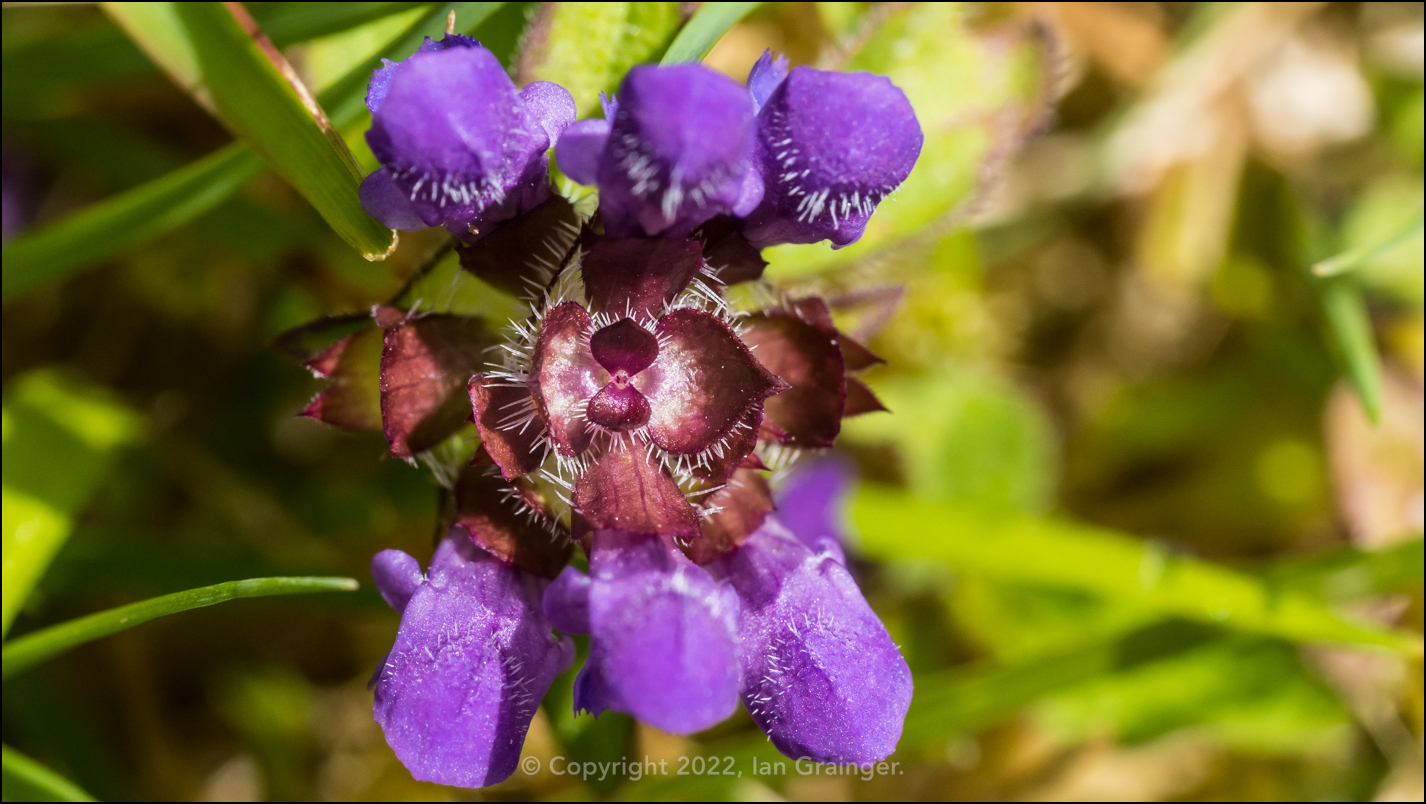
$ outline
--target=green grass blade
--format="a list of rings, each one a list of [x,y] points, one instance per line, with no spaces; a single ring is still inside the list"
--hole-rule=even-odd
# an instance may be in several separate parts
[[[1426,208],[1417,211],[1414,220],[1401,230],[1378,243],[1350,250],[1317,263],[1312,268],[1314,274],[1323,277],[1334,276],[1349,272],[1422,232],[1426,219]]]
[[[379,224],[362,210],[357,193],[363,174],[339,134],[280,53],[257,31],[256,24],[238,4],[200,3],[154,3],[137,12],[131,4],[114,4],[106,7],[136,41],[181,86],[207,107],[303,196],[344,240],[369,259],[383,259],[394,244],[395,234]]]
[[[7,746],[0,746],[0,755],[3,759],[3,797],[5,801],[56,801],[83,802],[96,800],[81,788],[35,760]]]
[[[105,475],[116,451],[139,437],[144,425],[135,413],[96,390],[65,380],[52,372],[40,371],[16,378],[3,409],[3,465],[0,469],[0,493],[3,499],[3,584],[0,588],[0,634],[7,633],[17,613],[71,532],[73,519]]]
[[[718,2],[702,4],[698,11],[680,31],[661,59],[662,64],[702,60],[725,33],[734,25],[762,3],[758,2]]]
[[[15,240],[4,248],[0,296],[5,300],[45,284],[61,280],[181,226],[217,206],[262,170],[263,162],[251,149],[238,142],[180,169],[91,206]],[[457,30],[472,32],[504,3],[457,3],[438,6],[398,37],[381,55],[401,59],[413,52],[426,35],[440,37],[449,11],[457,10]],[[335,127],[346,131],[365,120],[364,95],[372,70],[381,63],[378,55],[353,66],[346,76],[318,97]]]
[[[926,502],[889,488],[863,487],[852,499],[852,518],[867,554],[882,560],[916,558],[938,560],[958,569],[1000,579],[1080,591],[1164,617],[1176,617],[1299,641],[1328,641],[1385,647],[1406,654],[1420,655],[1421,638],[1364,621],[1348,620],[1314,598],[1294,590],[1278,588],[1253,576],[1192,558],[1169,555],[1154,545],[1108,530],[1077,523],[1012,514],[976,512],[958,506]]]
[[[6,679],[79,645],[163,616],[241,598],[333,591],[355,591],[359,585],[354,579],[339,577],[271,577],[227,582],[171,594],[85,616],[28,634],[5,644],[0,662],[0,678]]]
[[[1381,369],[1370,321],[1361,291],[1350,276],[1335,276],[1323,280],[1321,291],[1323,305],[1355,391],[1372,423],[1379,422],[1382,400]]]
[[[260,3],[252,4],[249,9],[262,27],[264,32],[277,47],[285,47],[290,44],[312,40],[342,32],[379,19],[429,4],[405,2],[292,2],[278,4],[269,12],[267,4]]]
[[[0,280],[0,297],[7,301],[15,295],[63,279],[180,226],[217,206],[263,169],[263,160],[242,144],[233,144],[161,177],[86,208],[13,241],[3,251],[4,270]]]

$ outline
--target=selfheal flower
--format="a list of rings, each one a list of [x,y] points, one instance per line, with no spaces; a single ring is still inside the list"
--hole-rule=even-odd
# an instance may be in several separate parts
[[[599,529],[593,533],[589,577],[570,567],[548,589],[544,598],[545,613],[560,631],[591,634],[590,654],[574,685],[574,708],[597,715],[606,710],[626,712],[662,730],[685,735],[710,727],[733,713],[738,701],[738,665],[736,631],[739,604],[731,589],[714,581],[705,570],[691,563],[667,538],[615,529]]]
[[[742,232],[758,248],[783,243],[813,243],[826,239],[837,249],[859,240],[869,217],[881,200],[907,178],[918,157],[924,139],[914,112],[903,92],[883,76],[862,72],[840,73],[799,66],[787,73],[786,62],[765,53],[749,74],[749,89],[758,105],[756,159],[766,188],[760,204],[745,220]]]
[[[740,599],[741,674],[740,695],[748,711],[781,752],[788,756],[832,763],[863,763],[884,760],[895,748],[912,695],[912,675],[900,652],[842,564],[839,551],[814,552],[771,517],[738,548],[707,565],[714,577],[729,581]]]
[[[367,212],[390,228],[411,230],[440,225],[467,242],[474,242],[496,224],[533,208],[549,198],[547,149],[574,117],[575,109],[570,93],[553,83],[537,82],[517,91],[498,59],[471,38],[451,34],[439,42],[428,39],[411,57],[400,63],[388,62],[373,75],[366,100],[374,118],[366,140],[383,167],[363,180],[360,197]]]
[[[732,80],[698,63],[669,66],[641,66],[631,69],[618,90],[617,103],[606,104],[607,120],[584,120],[567,130],[556,145],[556,156],[563,172],[576,181],[599,186],[600,208],[607,234],[617,237],[654,236],[686,237],[705,221],[723,212],[742,217],[754,208],[762,196],[762,181],[752,162],[755,127],[752,104],[745,90]]]
[[[502,562],[476,546],[458,529],[451,531],[437,549],[425,578],[414,558],[397,550],[385,550],[373,559],[372,573],[383,598],[403,615],[396,640],[376,680],[374,714],[394,752],[417,780],[467,787],[481,787],[502,781],[514,771],[532,717],[551,682],[573,661],[573,643],[554,639],[540,603],[548,582]]]
[[[554,452],[574,494],[573,506],[595,529],[607,527],[692,538],[698,531],[695,513],[662,464],[677,464],[684,472],[717,485],[730,475],[754,448],[764,399],[788,387],[755,359],[717,305],[722,301],[695,276],[701,270],[700,244],[691,241],[599,238],[583,255],[578,267],[586,303],[550,300],[532,325],[522,327],[519,342],[510,346],[506,370],[475,375],[470,384],[471,401],[484,450],[509,480],[532,473]],[[638,500],[625,500],[625,487],[640,493]],[[633,444],[650,444],[649,452]]]

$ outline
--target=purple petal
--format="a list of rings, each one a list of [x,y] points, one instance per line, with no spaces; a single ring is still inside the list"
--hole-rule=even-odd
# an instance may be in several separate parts
[[[376,587],[385,601],[399,614],[403,612],[411,597],[424,579],[419,563],[415,558],[399,550],[389,549],[380,552],[373,557],[371,571]]]
[[[536,403],[527,387],[509,385],[504,381],[477,374],[469,382],[468,389],[476,426],[486,453],[500,469],[503,477],[509,481],[528,474],[543,464],[547,451],[540,438],[548,431],[536,412]]]
[[[839,73],[798,66],[773,91],[758,115],[758,158],[766,189],[761,205],[751,214],[742,231],[758,248],[781,243],[814,243],[827,238],[838,248],[859,240],[867,220],[879,202],[909,175],[922,147],[922,132],[906,95],[885,77],[867,73]]]
[[[658,316],[677,297],[701,267],[701,244],[696,241],[668,239],[618,238],[599,238],[583,255],[580,262],[586,297],[592,311],[624,315]]]
[[[562,454],[570,457],[580,454],[589,445],[592,434],[582,416],[583,404],[607,382],[607,376],[590,355],[588,342],[592,321],[587,311],[576,302],[564,302],[549,310],[543,318],[540,334],[533,351],[530,383],[541,415],[544,419],[553,441]]]
[[[589,615],[589,599],[590,581],[588,576],[571,566],[565,568],[544,593],[542,605],[546,616],[557,630],[572,634],[586,634],[590,632]]]
[[[427,226],[441,225],[472,242],[495,222],[507,219],[544,201],[549,196],[544,154],[551,141],[539,119],[524,105],[499,60],[479,45],[423,49],[396,67],[367,134],[368,143]]]
[[[592,185],[596,183],[599,161],[609,138],[610,124],[607,120],[587,119],[575,123],[565,129],[556,143],[555,154],[560,170],[569,178],[581,184]]]
[[[621,370],[632,376],[646,369],[658,356],[658,343],[653,334],[630,319],[624,318],[595,332],[590,341],[591,352],[600,365],[612,374]]]
[[[597,176],[603,217],[607,232],[614,237],[657,236],[684,237],[714,215],[730,211],[743,198],[747,174],[755,169],[752,162],[755,125],[751,97],[738,83],[698,63],[660,67],[645,64],[631,69],[620,87],[609,143],[602,156]]]
[[[383,66],[374,70],[366,98],[368,108],[373,114],[380,110],[392,78],[402,63],[382,58]],[[420,53],[437,52],[454,47],[479,47],[479,43],[469,37],[456,34],[450,34],[436,41],[427,36],[416,52]]]
[[[484,350],[497,342],[480,318],[443,314],[431,314],[399,321],[386,328],[381,363],[381,405],[383,429],[394,456],[405,458],[429,449],[455,432],[470,418],[471,410],[467,387],[470,379],[482,365]]]
[[[727,436],[748,411],[787,386],[764,367],[730,329],[718,317],[701,311],[678,309],[663,318],[656,329],[661,351],[654,365],[634,379],[650,401],[653,411],[649,426],[650,437],[663,449],[678,454],[694,454],[709,448]]]
[[[368,175],[359,186],[359,197],[364,211],[386,227],[402,231],[417,231],[428,227],[422,219],[404,191],[397,186],[388,169],[382,168]]]
[[[601,92],[600,95],[601,108],[604,114],[606,121],[612,123],[617,115],[619,107],[617,96]]]
[[[466,467],[459,474],[454,489],[455,514],[454,525],[465,532],[474,543],[504,562],[513,564],[534,575],[546,578],[555,578],[568,562],[572,549],[567,532],[550,513],[540,498],[530,490],[508,485],[479,467]]]
[[[593,464],[575,483],[573,506],[595,530],[614,528],[641,534],[661,534],[668,537],[691,538],[698,534],[697,515],[678,487],[663,468],[654,464],[642,445],[634,445],[621,440]]]
[[[755,110],[760,110],[767,102],[773,91],[784,81],[788,74],[789,66],[787,58],[781,54],[776,54],[776,57],[770,49],[765,51],[751,69],[747,81],[747,87],[753,98]]]
[[[817,555],[771,518],[738,549],[708,566],[715,576],[729,580],[743,603],[738,627],[742,640],[742,698],[751,716],[784,755],[829,763],[860,763],[881,761],[895,749],[912,695],[912,676],[904,658],[844,567],[828,555]]]
[[[606,708],[629,713],[658,729],[686,735],[713,726],[735,710],[737,698],[736,596],[662,539],[614,530],[594,531],[589,594],[590,653],[579,703],[590,712]]]
[[[553,82],[545,81],[537,81],[529,84],[519,92],[519,96],[527,108],[540,123],[547,135],[549,143],[554,144],[563,132],[574,122],[577,111],[572,95],[563,87]]]
[[[777,520],[814,551],[821,549],[828,541],[839,546],[845,539],[839,507],[853,480],[853,469],[848,462],[839,458],[828,458],[802,465],[780,485],[776,498]]]
[[[545,691],[573,654],[569,640],[556,642],[539,604],[546,582],[503,563],[471,544],[463,535],[451,535],[438,547],[428,578],[419,585],[406,606],[397,637],[376,684],[374,714],[394,752],[417,780],[467,787],[482,787],[502,781],[514,771],[529,724]]]

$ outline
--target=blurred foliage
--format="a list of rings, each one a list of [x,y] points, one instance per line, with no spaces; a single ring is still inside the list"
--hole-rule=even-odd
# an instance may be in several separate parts
[[[867,482],[849,502],[855,574],[916,673],[916,692],[892,775],[800,774],[742,714],[693,739],[661,734],[622,716],[573,716],[568,674],[555,683],[526,740],[543,769],[479,794],[414,783],[373,724],[366,682],[389,648],[398,620],[373,592],[253,601],[155,621],[84,645],[4,684],[5,797],[406,800],[413,798],[962,799],[1422,798],[1423,170],[1422,14],[1420,4],[711,4],[613,3],[246,3],[341,136],[323,142],[367,170],[365,82],[380,57],[401,58],[455,21],[502,58],[517,79],[565,82],[587,115],[634,62],[697,56],[740,80],[766,47],[802,65],[883,72],[907,92],[927,139],[912,179],[881,206],[860,244],[772,248],[769,275],[786,293],[826,295],[842,328],[889,360],[863,376],[892,412],[848,420],[840,446]],[[407,287],[440,246],[439,233],[405,233],[387,261],[369,263],[330,226],[261,118],[233,126],[235,91],[217,119],[169,79],[184,45],[134,43],[112,20],[139,9],[14,5],[3,8],[5,195],[4,308],[4,622],[21,640],[92,612],[246,577],[343,574],[364,579],[370,555],[389,546],[430,556],[439,494],[427,471],[385,458],[379,435],[338,433],[296,416],[320,385],[267,342],[286,328],[390,299],[505,318],[521,307],[445,261]],[[579,779],[550,770],[555,756],[575,761],[667,760],[671,775]],[[678,757],[732,757],[741,776],[677,775]],[[1325,278],[1311,268],[1335,257],[1344,268]]]

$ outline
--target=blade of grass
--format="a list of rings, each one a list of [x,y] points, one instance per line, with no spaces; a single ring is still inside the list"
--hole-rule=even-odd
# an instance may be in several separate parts
[[[1331,277],[1351,271],[1361,265],[1369,262],[1380,255],[1421,232],[1426,221],[1426,207],[1417,212],[1413,221],[1400,231],[1378,243],[1350,250],[1319,262],[1312,266],[1313,273],[1320,277]]]
[[[704,3],[678,34],[661,59],[662,64],[702,60],[725,33],[734,25],[762,3],[758,2],[720,2],[716,3]]]
[[[322,109],[286,61],[239,3],[110,3],[104,8],[171,77],[257,153],[307,200],[342,238],[369,259],[383,259],[394,245],[395,235],[362,211],[357,192],[363,173]]]
[[[1321,300],[1330,325],[1346,365],[1348,375],[1360,401],[1370,420],[1374,423],[1379,422],[1382,400],[1381,370],[1371,325],[1362,292],[1350,276],[1332,276],[1322,281]]]
[[[234,143],[164,176],[90,206],[14,241],[3,249],[4,272],[0,277],[0,297],[8,301],[12,296],[66,278],[116,254],[122,253],[186,223],[219,205],[263,169],[263,160],[244,145]]]
[[[3,795],[4,801],[53,801],[84,802],[96,800],[81,788],[35,760],[5,745],[0,747],[0,755],[3,761]]]
[[[1343,617],[1318,600],[1295,590],[1276,587],[1250,575],[1191,558],[1168,555],[1155,545],[1109,530],[1071,522],[1014,514],[979,512],[957,506],[923,501],[892,489],[868,486],[861,489],[851,499],[851,514],[866,553],[881,560],[919,558],[941,561],[955,568],[990,577],[1081,591],[1128,604],[1164,617],[1176,617],[1299,641],[1330,641],[1382,647],[1410,655],[1421,655],[1420,637]]]
[[[6,679],[79,645],[163,616],[241,598],[334,591],[355,591],[359,586],[355,579],[341,577],[271,577],[227,582],[171,594],[85,616],[31,633],[6,643],[0,659],[0,678]]]
[[[13,241],[3,249],[4,272],[0,279],[0,299],[7,301],[18,294],[67,277],[179,227],[216,207],[261,171],[264,162],[242,143],[235,143],[174,172],[97,203]],[[449,11],[457,11],[457,30],[471,33],[504,3],[456,3],[438,6],[395,39],[381,54],[393,58],[403,58],[414,52],[426,35],[440,37]],[[365,115],[364,95],[371,71],[381,64],[379,55],[358,64],[319,98],[335,127],[346,131],[363,122]]]

